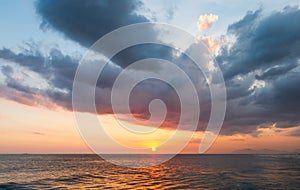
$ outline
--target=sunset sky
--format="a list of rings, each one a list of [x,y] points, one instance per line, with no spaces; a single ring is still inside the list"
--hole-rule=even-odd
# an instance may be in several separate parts
[[[95,1],[78,1],[55,0],[31,1],[2,0],[0,10],[0,153],[93,153],[80,135],[72,109],[72,84],[79,61],[91,45],[104,35],[122,26],[145,22],[160,22],[170,24],[183,29],[195,36],[195,43],[202,42],[206,44],[222,71],[227,91],[227,107],[224,123],[219,136],[207,153],[300,153],[300,13],[299,0],[256,1],[252,0],[240,1],[236,0],[224,1],[211,0],[201,1],[190,1],[176,0],[172,1],[150,0],[134,1],[130,0],[116,1],[103,0]],[[164,100],[169,111],[165,121],[156,134],[145,138],[137,138],[119,127],[114,118],[110,103],[110,95],[112,84],[122,69],[139,59],[155,57],[172,61],[179,65],[189,64],[184,58],[179,58],[173,50],[160,46],[135,47],[116,56],[101,77],[106,82],[97,84],[96,95],[96,103],[99,119],[108,126],[111,133],[118,141],[127,146],[147,148],[151,151],[159,151],[160,143],[173,134],[176,129],[179,113],[178,98],[172,88],[158,81],[147,81],[138,87],[131,103],[133,115],[142,120],[149,117],[148,104],[151,99],[158,98]],[[193,138],[181,153],[197,153],[210,113],[210,102],[206,88],[199,87],[199,96],[203,97],[201,101],[201,114],[197,131],[193,134]],[[183,130],[178,132],[184,137],[193,131]],[[136,126],[150,131],[152,126]],[[192,80],[203,80],[203,76],[195,76]],[[141,71],[133,71],[133,77],[139,75]],[[174,144],[181,143],[181,139],[175,139]],[[110,149],[110,145],[103,143],[103,147]],[[195,73],[190,70],[190,76]]]

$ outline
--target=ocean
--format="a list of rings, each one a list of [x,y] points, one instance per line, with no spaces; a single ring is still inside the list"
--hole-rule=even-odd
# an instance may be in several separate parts
[[[96,155],[25,155],[0,155],[0,189],[234,189],[286,189],[290,190],[295,189],[300,189],[300,155],[178,155],[172,159],[160,165],[148,168],[128,168],[114,165],[100,158]],[[136,155],[112,155],[125,162]],[[137,162],[144,162],[150,154],[142,156],[138,156]]]

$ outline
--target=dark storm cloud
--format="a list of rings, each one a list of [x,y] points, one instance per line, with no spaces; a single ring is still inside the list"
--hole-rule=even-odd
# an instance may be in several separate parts
[[[293,127],[300,123],[300,99],[300,87],[299,89],[300,79],[299,63],[300,55],[300,11],[298,7],[285,7],[282,11],[273,13],[268,16],[263,16],[262,10],[258,10],[254,12],[248,12],[244,18],[228,27],[228,33],[235,36],[236,42],[230,47],[223,47],[221,50],[217,60],[223,70],[226,81],[229,100],[228,102],[227,113],[224,125],[223,133],[229,134],[240,133],[249,133],[256,130],[257,126],[269,126],[276,122],[276,127],[281,128]],[[262,86],[258,87],[254,85],[255,79],[262,82]]]
[[[149,20],[145,17],[136,13],[139,8],[143,5],[141,1],[137,0],[113,0],[115,1],[107,0],[76,0],[72,1],[66,0],[45,0],[36,2],[36,8],[39,15],[41,15],[43,21],[41,25],[44,28],[53,28],[62,33],[67,37],[86,47],[90,47],[94,43],[100,38],[106,34],[120,27],[136,23],[149,22]],[[163,59],[172,59],[171,50],[162,46],[149,44],[130,48],[124,50],[114,57],[112,61],[123,68],[137,60],[148,58],[159,57]],[[147,31],[149,35],[157,35],[155,29]]]
[[[249,96],[255,90],[249,90],[250,86],[251,86],[252,82],[251,80],[244,81],[246,82],[241,83],[238,81],[226,81],[227,97],[228,100],[235,99],[236,99]]]
[[[264,88],[260,90],[257,94],[254,99],[254,102],[258,105],[264,106],[264,107],[274,111],[278,111],[280,113],[289,114],[286,117],[293,115],[296,117],[294,119],[300,120],[300,118],[298,114],[300,113],[300,90],[299,86],[300,82],[299,72],[295,73],[291,73],[275,80],[270,84],[268,88]]]
[[[139,23],[149,21],[146,17],[137,14],[136,11],[142,4],[139,0],[113,0],[115,1],[107,0],[75,0],[71,1],[67,0],[43,0],[36,2],[36,11],[42,16],[43,22],[41,27],[52,27],[57,30],[60,31],[68,37],[84,46],[88,47],[98,40],[102,36],[120,27],[130,24]]]
[[[265,71],[271,67],[280,66],[286,70],[296,65],[299,58],[300,46],[300,10],[293,7],[286,7],[283,11],[274,13],[267,17],[263,18],[261,14],[261,10],[254,12],[250,12],[241,20],[233,24],[228,27],[228,32],[235,35],[236,41],[231,49],[226,49],[221,52],[223,52],[217,59],[222,63],[226,62],[229,64],[221,65],[224,71],[224,76],[226,79],[230,79],[238,75],[244,75],[256,70],[261,69]],[[274,72],[275,75],[279,75],[278,68],[276,73]],[[273,74],[270,71],[265,75]]]
[[[153,44],[143,44],[139,45],[133,46],[122,51],[115,55],[111,60],[113,62],[124,68],[134,62],[140,60],[150,58],[158,58],[166,60],[172,61],[173,56],[172,55],[172,48],[163,45]],[[141,68],[141,70],[157,71],[161,68],[155,68],[150,66],[146,68]],[[150,31],[151,34],[154,31]]]
[[[283,75],[290,71],[291,70],[297,67],[297,64],[295,63],[291,64],[289,64],[281,66],[274,67],[267,70],[262,74],[260,75],[256,75],[255,78],[259,80],[268,80],[277,78],[278,76]]]
[[[228,26],[228,31],[231,33],[237,34],[239,36],[250,36],[248,32],[251,28],[257,19],[260,15],[262,11],[261,9],[258,10],[254,12],[250,11],[239,21],[235,23]]]

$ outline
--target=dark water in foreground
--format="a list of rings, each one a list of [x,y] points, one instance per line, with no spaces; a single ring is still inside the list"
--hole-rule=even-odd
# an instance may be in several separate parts
[[[105,161],[94,155],[0,155],[0,189],[81,189],[85,188],[90,189],[193,189],[294,189],[300,189],[300,155],[179,155],[164,164],[155,167],[142,169],[133,169],[116,166]],[[115,155],[124,160],[130,155]]]

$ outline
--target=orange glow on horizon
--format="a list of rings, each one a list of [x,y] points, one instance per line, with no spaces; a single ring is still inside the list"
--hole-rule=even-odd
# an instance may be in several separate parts
[[[0,153],[92,153],[78,133],[74,119],[73,113],[65,110],[49,110],[37,107],[26,106],[18,103],[1,98],[0,101],[0,106],[7,108],[0,110],[0,126],[1,130],[0,147]],[[279,129],[274,126],[267,128],[257,128],[258,135],[255,137],[248,134],[243,135],[239,134],[228,136],[219,136],[207,153],[231,153],[237,150],[244,149],[269,149],[290,152],[295,152],[300,150],[300,138],[288,135],[294,130],[299,130],[300,126],[292,128],[283,129]],[[113,125],[112,115],[102,115],[103,122],[110,125],[110,133],[116,136],[117,140],[129,146],[133,146],[141,148],[146,148],[150,153],[154,149],[159,153],[165,153],[159,148],[160,144],[173,134],[175,130],[165,129],[157,129],[157,134],[143,138],[139,138],[134,135],[130,135],[129,130],[124,135],[124,130],[119,130]],[[203,132],[196,132],[190,142],[181,153],[197,153]],[[180,134],[185,135],[192,132],[184,131],[180,131]],[[181,143],[180,139],[176,139],[173,144]]]

